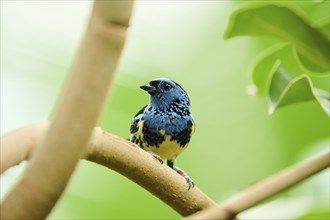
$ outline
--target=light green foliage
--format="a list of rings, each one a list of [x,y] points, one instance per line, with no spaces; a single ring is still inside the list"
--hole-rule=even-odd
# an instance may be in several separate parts
[[[291,8],[274,4],[266,4],[264,5],[251,5],[248,7],[244,7],[232,14],[231,19],[225,34],[226,39],[237,36],[242,36],[246,35],[255,36],[262,36],[275,37],[293,44],[297,48],[299,55],[300,55],[310,62],[314,62],[320,68],[315,70],[327,71],[329,67],[329,60],[330,60],[328,47],[329,43],[327,39],[318,29],[313,27]]]
[[[252,75],[252,81],[256,88],[256,94],[263,96],[269,93],[269,112],[271,113],[280,107],[299,102],[311,100],[316,100],[328,114],[329,110],[329,100],[323,97],[321,100],[314,95],[314,88],[311,76],[317,75],[327,81],[329,73],[329,15],[327,20],[322,21],[315,27],[308,22],[292,5],[280,5],[271,3],[265,4],[258,4],[252,3],[239,9],[232,14],[226,31],[224,36],[226,39],[238,36],[262,36],[273,37],[288,43],[285,44],[278,44],[262,53],[255,61],[251,71]],[[278,68],[277,61],[285,68],[285,77]],[[324,2],[324,7],[330,4]]]
[[[329,41],[330,39],[330,20],[328,19],[326,19],[324,20],[318,23],[320,24],[316,25],[318,26],[320,31],[328,38]]]
[[[292,65],[290,64],[297,62],[294,56],[294,52],[290,44],[283,44],[281,43],[274,46],[263,51],[260,55],[256,57],[255,61],[254,61],[250,72],[253,84],[257,87],[256,94],[260,96],[264,96],[268,94],[269,85],[272,78],[272,74],[275,72],[278,65],[277,63],[280,62],[282,66],[286,67],[286,70],[293,74],[299,75],[300,70],[297,65]]]
[[[303,102],[311,100],[318,100],[320,104],[327,114],[330,116],[329,97],[325,95],[329,93],[322,90],[317,90],[313,88],[310,78],[306,75],[301,75],[294,78],[288,74],[288,72],[282,67],[279,64],[272,77],[269,89],[269,112],[270,114],[274,112],[276,108],[292,104],[299,102]]]

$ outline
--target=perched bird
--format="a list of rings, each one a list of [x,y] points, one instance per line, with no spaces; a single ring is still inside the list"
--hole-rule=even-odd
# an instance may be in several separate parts
[[[189,185],[189,189],[194,186],[194,183],[184,171],[174,165],[176,157],[188,146],[191,136],[195,130],[195,125],[193,117],[190,113],[190,101],[188,96],[184,89],[177,83],[169,79],[163,78],[159,78],[153,80],[146,84],[140,86],[140,88],[146,91],[150,94],[150,103],[142,108],[134,117],[131,123],[130,129],[131,137],[130,141],[136,144],[162,162],[163,162],[163,159],[167,160],[167,165],[185,178]]]

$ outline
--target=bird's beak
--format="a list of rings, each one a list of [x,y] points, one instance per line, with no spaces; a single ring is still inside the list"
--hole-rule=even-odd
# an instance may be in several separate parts
[[[148,82],[147,84],[141,85],[140,88],[146,91],[150,94],[153,95],[151,94],[155,94],[157,89],[155,88],[157,87],[151,86]]]

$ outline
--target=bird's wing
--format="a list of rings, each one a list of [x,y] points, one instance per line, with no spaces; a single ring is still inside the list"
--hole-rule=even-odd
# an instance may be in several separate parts
[[[142,117],[144,110],[147,106],[147,105],[143,107],[134,117],[131,123],[130,128],[130,133],[133,134],[137,132],[138,130],[138,123]]]

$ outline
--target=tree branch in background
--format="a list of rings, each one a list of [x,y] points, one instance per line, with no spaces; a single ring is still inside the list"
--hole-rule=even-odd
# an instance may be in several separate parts
[[[329,151],[320,155],[283,170],[276,174],[263,180],[244,191],[240,193],[236,196],[230,199],[222,204],[221,208],[212,207],[201,212],[190,216],[186,219],[230,219],[234,218],[237,214],[244,211],[277,194],[306,179],[315,174],[329,167],[330,165],[330,151]]]
[[[47,130],[49,126],[49,122],[45,122],[43,123],[39,123],[19,128],[8,133],[2,136],[1,137],[1,141],[0,168],[1,174],[12,166],[17,165],[23,161],[28,160],[33,149],[39,142],[40,137],[44,136],[44,134]]]
[[[88,145],[86,153],[83,157],[90,161],[100,164],[114,170],[135,182],[166,203],[181,215],[186,216],[212,206],[216,206],[216,204],[196,187],[188,190],[188,185],[184,178],[165,165],[160,164],[159,161],[132,143],[121,138],[103,131],[99,128],[95,128]],[[49,123],[45,122],[31,125],[15,130],[5,135],[1,139],[1,152],[3,152],[1,159],[1,172],[19,163],[29,156],[31,151],[43,137],[49,127]]]
[[[125,35],[132,8],[132,1],[95,1],[91,17],[84,37],[69,74],[69,78],[52,119],[52,123],[46,133],[32,153],[29,165],[23,177],[1,204],[1,219],[44,219],[52,209],[64,190],[77,163],[84,151],[102,108],[109,86],[112,81],[125,39]]]

